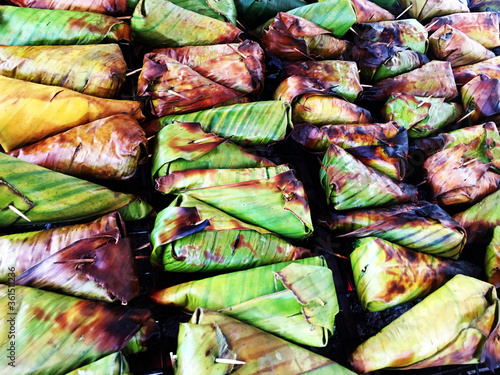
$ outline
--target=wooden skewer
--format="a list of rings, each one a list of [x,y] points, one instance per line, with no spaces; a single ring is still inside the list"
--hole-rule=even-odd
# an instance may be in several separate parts
[[[149,242],[135,249],[134,251],[136,251],[144,249],[150,247],[150,243]]]
[[[216,138],[220,138],[216,135],[212,135],[212,136],[207,137],[193,141],[192,143],[195,144],[201,143],[207,140],[210,140]]]
[[[460,122],[472,115],[473,112],[472,111],[470,112],[457,121],[458,124]]]
[[[316,297],[316,299],[321,306],[324,306],[325,304],[324,300],[323,302],[319,297]]]
[[[402,11],[403,12],[399,14],[396,18],[397,19],[398,19],[408,11],[412,8],[412,4],[410,4],[406,9]]]
[[[245,55],[236,48],[230,44],[227,44],[228,47],[232,49],[235,53],[239,54],[243,59],[247,59],[249,57]]]
[[[157,134],[153,135],[147,138],[147,142],[148,141],[152,139],[156,136],[156,135]]]
[[[353,27],[350,27],[349,31],[350,29],[352,32],[358,36],[360,35],[355,31]]]
[[[31,222],[31,220],[19,210],[14,206],[11,204],[9,204],[8,207],[9,209],[22,218],[29,222]]]
[[[231,364],[238,365],[242,365],[246,364],[246,362],[234,359],[216,358],[215,357],[215,362],[218,363]]]
[[[433,22],[432,23],[425,26],[426,30],[427,30],[429,29],[437,23],[440,21],[438,20],[437,20]]]
[[[172,90],[167,90],[167,92],[171,94],[179,97],[185,100],[189,100],[190,101],[191,99],[186,97],[186,96],[183,95]]]
[[[130,19],[133,17],[131,16],[122,16],[118,17],[115,17],[115,19],[120,20],[125,20]]]
[[[416,186],[420,186],[426,183],[427,181],[428,180],[423,180],[423,181],[417,184]]]
[[[301,51],[297,48],[294,47],[293,50],[294,50],[302,55],[307,58],[313,61],[317,61],[314,59],[310,56]]]
[[[140,68],[130,72],[126,73],[126,77],[133,75],[141,71],[142,69],[142,67]]]
[[[361,85],[363,87],[370,88],[374,87],[372,85],[362,84]]]
[[[462,166],[465,166],[472,163],[478,159],[474,158],[462,164]]]
[[[151,257],[147,255],[143,255],[141,256],[135,256],[135,259],[144,259],[149,258]]]
[[[426,99],[429,99],[433,97],[433,95],[430,95],[430,96],[423,100],[417,105],[417,108],[421,107],[424,104],[429,102]]]

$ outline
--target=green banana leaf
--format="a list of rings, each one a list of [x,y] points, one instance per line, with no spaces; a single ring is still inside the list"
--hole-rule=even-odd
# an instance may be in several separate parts
[[[147,126],[146,130],[147,134],[154,134],[164,127],[176,121],[183,122],[199,122],[204,132],[213,133],[225,138],[231,138],[232,141],[240,145],[267,145],[283,139],[288,129],[292,127],[290,109],[289,105],[280,101],[260,101],[258,102],[231,105],[187,114],[175,115],[168,115],[153,121]]]
[[[219,2],[212,1],[198,0],[171,0],[172,3],[182,8],[220,21],[228,21],[235,25],[236,23],[236,8],[234,2],[231,0],[223,0]]]
[[[39,223],[52,223],[87,219],[99,216],[114,211],[118,211],[124,220],[137,220],[154,214],[153,208],[140,198],[134,195],[114,192],[102,186],[46,169],[0,153],[0,221],[0,228],[12,225],[23,225]],[[29,222],[19,216],[8,207],[13,207],[32,220]]]
[[[493,236],[491,241],[486,248],[486,252],[484,262],[484,268],[487,279],[488,282],[492,284],[496,287],[500,287],[500,226],[496,226],[493,231]]]
[[[364,90],[362,98],[375,101],[385,101],[395,92],[402,92],[416,96],[440,98],[445,98],[446,102],[454,99],[458,94],[456,85],[450,63],[448,62],[434,60],[418,68],[392,78],[387,78]]]
[[[280,83],[274,94],[274,99],[283,101],[291,104],[294,99],[302,94],[311,93],[318,93],[335,94],[350,102],[354,102],[362,91],[362,87],[359,78],[358,69],[356,63],[351,61],[341,61],[329,60],[327,61],[312,61],[292,62],[284,64],[283,74],[288,77]]]
[[[457,259],[462,251],[467,239],[465,230],[461,227],[443,210],[438,206],[434,204],[424,204],[411,210],[403,211],[370,223],[365,226],[339,237],[352,237],[359,238],[371,236],[380,238],[415,251],[442,257]]]
[[[145,352],[152,347],[157,344],[160,337],[160,330],[158,325],[154,319],[150,318],[142,325],[137,333],[133,336],[131,338],[123,348],[121,351],[123,354],[127,356],[142,352]]]
[[[276,165],[265,158],[256,155],[213,133],[207,133],[203,131],[199,123],[183,123],[175,122],[163,128],[157,133],[156,140],[152,155],[152,175],[153,179],[165,176],[173,172],[194,169],[250,168],[267,167]]]
[[[333,331],[334,319],[339,310],[331,271],[320,263],[324,261],[320,258],[309,258],[301,261],[287,262],[240,271],[175,286],[152,293],[151,298],[158,303],[173,305],[194,311],[194,305],[219,310],[223,313],[289,340],[302,344],[314,346],[325,346]],[[208,298],[216,289],[218,296]]]
[[[456,84],[459,86],[463,86],[471,80],[476,77],[481,73],[485,74],[491,78],[500,78],[500,55],[495,57],[475,64],[458,67],[453,69],[453,73],[455,78]]]
[[[144,130],[134,118],[129,115],[123,114],[108,117],[75,127],[27,146],[11,151],[9,155],[34,164],[62,173],[80,178],[89,179],[125,180],[132,178],[136,173],[139,164],[147,163],[147,141]]]
[[[117,44],[105,44],[101,45],[41,46],[0,46],[0,75],[47,85],[61,86],[84,94],[107,98],[112,98],[116,96],[125,80],[127,66],[120,48]]]
[[[383,206],[398,203],[404,203],[410,201],[416,201],[416,188],[410,185],[401,183],[397,183],[386,176],[365,165],[347,152],[333,143],[329,147],[323,159],[322,166],[320,170],[320,182],[326,194],[328,204],[339,210],[345,210],[354,208]]]
[[[312,234],[313,229],[307,197],[303,185],[295,176],[291,169],[277,174],[272,177],[234,183],[210,187],[190,189],[186,194],[218,209],[247,223],[261,227],[282,236],[294,239],[302,239]],[[196,184],[198,178],[196,174],[192,177]],[[184,183],[181,178],[180,184]]]
[[[443,98],[433,98],[419,97],[404,93],[397,93],[390,96],[390,97],[382,109],[382,116],[387,121],[395,121],[401,126],[408,130],[408,136],[411,138],[418,138],[425,137],[450,124],[458,119],[463,113],[461,106],[457,103],[446,103]]]
[[[95,13],[64,10],[56,10],[14,7],[15,6],[0,6],[0,17],[2,21],[0,25],[0,44],[14,46],[37,45],[65,45],[111,43],[123,40],[130,41],[131,28],[126,23],[109,16]]]
[[[398,0],[402,8],[405,9],[411,5],[411,7],[408,11],[407,15],[420,21],[423,21],[433,17],[443,16],[455,13],[465,13],[469,12],[469,8],[467,7],[467,3],[460,0]]]
[[[322,28],[331,32],[335,36],[341,38],[357,20],[356,12],[352,3],[350,0],[327,0],[316,3],[313,3],[290,10],[287,13],[304,18]]]
[[[192,11],[193,7],[197,7],[201,2],[193,0],[182,1],[154,0],[140,0],[135,8],[131,22],[133,40],[139,43],[159,47],[174,47],[231,43],[239,36],[242,31],[229,23]],[[227,0],[220,5],[228,5]],[[217,6],[215,2],[209,2],[213,6]],[[226,9],[231,14],[231,6]],[[213,15],[214,11],[210,9],[209,14]],[[205,2],[204,10],[209,5]]]
[[[49,373],[54,375],[66,373],[114,352],[120,351],[150,317],[150,311],[143,309],[126,309],[120,306],[90,301],[27,287],[0,285],[0,300],[6,328],[10,324],[15,327],[15,337],[9,337],[6,333],[0,340],[0,350],[8,354],[13,340],[15,345],[14,354],[9,360],[16,367],[8,367],[9,374]],[[9,304],[9,296],[15,295],[14,304]],[[34,347],[33,342],[39,344]],[[7,317],[11,319],[8,323]]]
[[[292,9],[306,5],[307,5],[307,2],[303,0],[273,0],[269,1],[249,0],[234,0],[237,11],[239,20],[249,29],[253,28],[265,22],[280,12],[285,12]]]
[[[381,7],[374,2],[367,0],[351,0],[355,9],[357,17],[356,23],[376,22],[390,20],[394,20],[395,18],[393,14],[387,10]]]
[[[350,256],[351,263],[357,294],[363,308],[370,312],[381,311],[391,307],[397,306],[416,299],[424,297],[438,288],[451,278],[457,274],[464,274],[468,276],[478,276],[480,269],[467,262],[442,259],[406,248],[375,237],[368,237],[354,242],[354,250]]]
[[[491,121],[495,122],[500,116],[500,105],[497,99],[500,95],[500,79],[496,78],[491,78],[480,73],[477,77],[471,80],[461,88],[461,94],[462,102],[465,112],[469,115],[468,120],[470,124],[475,124],[480,122]]]
[[[309,251],[303,248],[294,246],[263,229],[244,223],[225,213],[188,196],[181,196],[168,207],[160,212],[157,216],[151,237],[152,247],[151,262],[165,271],[176,272],[207,272],[222,270],[226,271],[249,268],[274,263],[293,260],[312,255]]]
[[[307,149],[313,151],[323,152],[327,150],[329,145],[333,143],[342,148],[351,148],[363,146],[376,146],[383,145],[384,141],[397,135],[400,129],[397,123],[393,122],[388,123],[366,124],[328,125],[323,126],[319,128],[316,126],[308,124],[301,124],[295,125],[291,133],[292,138]]]
[[[272,371],[287,374],[327,374],[354,375],[351,371],[326,358],[227,316],[211,310],[200,307],[195,312],[189,323],[181,323],[179,329],[177,352],[175,363],[175,375],[206,374],[222,375],[230,373],[245,375],[250,375]],[[216,358],[242,361],[240,365],[216,363]]]
[[[486,238],[491,238],[492,232],[496,226],[500,224],[500,206],[498,202],[500,198],[500,190],[497,191],[482,199],[482,200],[466,210],[453,216],[453,219],[467,231],[467,243],[473,243],[476,241],[484,240]]]
[[[369,111],[359,106],[334,96],[324,95],[304,94],[293,107],[293,120],[294,124],[299,123],[307,123],[318,126],[325,125],[350,124],[355,124],[368,123],[372,122],[372,117]]]
[[[65,375],[133,375],[130,371],[128,363],[125,357],[121,352],[117,352],[109,355],[98,360],[94,362],[69,372]]]
[[[26,7],[44,9],[81,11],[112,15],[124,15],[127,9],[127,0],[75,0],[77,1],[69,0],[56,0],[52,1],[36,0],[8,0],[7,3],[21,7]]]
[[[483,346],[491,332],[494,331],[497,316],[498,302],[495,286],[467,276],[457,275],[418,304],[385,327],[377,334],[360,345],[350,357],[356,373],[364,373],[383,368],[420,368],[453,364],[478,363]]]

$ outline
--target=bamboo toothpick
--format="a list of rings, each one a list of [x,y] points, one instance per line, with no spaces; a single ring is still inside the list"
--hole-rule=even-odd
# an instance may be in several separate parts
[[[172,90],[167,90],[167,92],[171,94],[179,97],[185,100],[190,100],[192,99],[188,98],[185,96]]]
[[[216,138],[220,138],[216,135],[212,135],[212,136],[207,137],[193,141],[191,142],[194,144],[202,143],[202,142]]]
[[[142,69],[142,67],[140,68],[130,72],[126,73],[126,77],[133,75],[141,71]]]
[[[458,123],[460,122],[472,115],[473,112],[472,111],[470,112],[465,115],[460,119],[456,122]]]
[[[134,251],[136,251],[144,249],[150,247],[150,243],[149,242],[135,249]]]
[[[118,17],[115,17],[115,19],[120,20],[125,20],[130,19],[133,17],[131,16],[122,16]]]
[[[361,83],[361,87],[372,88],[373,86],[372,85],[362,84]]]
[[[226,45],[230,48],[241,57],[244,59],[246,59],[249,57],[245,55],[240,51],[236,48],[230,44],[228,44]]]
[[[19,210],[14,206],[11,204],[9,204],[8,207],[9,209],[22,218],[29,222],[31,222],[31,220]]]
[[[349,31],[350,29],[352,32],[358,36],[360,35],[355,31],[353,27],[350,27]]]
[[[398,19],[408,11],[412,8],[412,4],[410,4],[406,9],[402,11],[403,12],[399,14],[396,18],[397,19]]]
[[[417,108],[418,108],[425,104],[426,103],[428,103],[427,99],[430,99],[434,96],[432,95],[429,96],[420,102],[417,106]]]
[[[242,365],[246,364],[246,362],[234,359],[219,358],[215,358],[215,362],[217,363],[230,364],[238,365]]]
[[[293,50],[299,53],[305,57],[313,61],[317,61],[316,60],[302,51],[301,52],[298,48],[294,47]]]
[[[426,31],[427,30],[429,29],[437,23],[440,21],[438,20],[435,21],[425,26]]]

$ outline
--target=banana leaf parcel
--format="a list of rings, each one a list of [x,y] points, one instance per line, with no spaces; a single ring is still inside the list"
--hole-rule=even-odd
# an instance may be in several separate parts
[[[468,37],[466,34],[457,29],[455,29],[449,25],[444,25],[434,32],[429,39],[430,46],[435,56],[439,59],[450,62],[452,67],[456,67],[480,62],[495,57],[495,53],[487,49],[481,44]]]
[[[184,272],[208,272],[220,270],[224,271],[250,268],[267,264],[293,260],[312,255],[308,250],[294,246],[266,230],[243,222],[215,208],[188,196],[181,196],[168,207],[158,214],[151,236],[152,247],[151,262],[165,271]]]
[[[276,166],[272,162],[265,158],[258,156],[231,142],[212,133],[207,133],[203,131],[199,123],[183,123],[175,122],[159,130],[157,135],[152,157],[152,175],[153,179],[165,176],[173,172],[194,169],[252,168]]]
[[[500,4],[495,0],[472,0],[468,1],[468,6],[471,12],[493,12],[500,11]]]
[[[350,43],[332,36],[330,32],[303,18],[286,13],[279,12],[269,25],[257,31],[262,44],[265,50],[269,53],[279,58],[294,60],[302,60],[306,57],[324,59],[337,59],[348,49]]]
[[[476,77],[481,73],[485,74],[491,78],[500,78],[500,55],[495,57],[475,64],[463,66],[453,69],[455,80],[458,86],[463,86],[471,80]]]
[[[326,61],[306,61],[285,63],[283,71],[284,75],[288,77],[280,83],[274,94],[274,99],[283,101],[291,104],[295,97],[308,93],[318,93],[335,94],[351,102],[355,101],[361,92],[362,88],[359,79],[358,69],[355,62],[330,60]]]
[[[403,368],[408,369],[457,364],[478,363],[485,343],[492,332],[494,337],[498,308],[498,300],[494,286],[468,276],[457,275],[411,309],[389,324],[378,333],[359,346],[351,356],[351,361],[356,372],[365,373],[383,368]]]
[[[450,124],[459,118],[463,114],[462,107],[457,103],[448,103],[442,98],[419,97],[404,93],[394,93],[388,100],[382,109],[382,115],[386,121],[395,121],[398,125],[403,127],[408,130],[408,137],[413,138],[418,138],[425,137]]]
[[[500,190],[497,191],[487,196],[473,206],[464,211],[453,216],[453,219],[459,223],[467,232],[467,243],[473,243],[477,241],[491,238],[491,235],[495,227],[500,225],[500,205],[498,204],[500,197]]]
[[[174,306],[193,311],[199,306],[221,311],[223,313],[289,340],[302,344],[314,346],[325,346],[333,331],[334,319],[339,310],[331,270],[325,266],[324,259],[316,257],[290,262],[284,262],[216,276],[210,278],[189,282],[154,292],[150,295],[154,302]]]
[[[128,363],[125,357],[121,352],[117,352],[104,357],[94,362],[88,364],[72,371],[65,375],[99,375],[103,374],[110,375],[133,375],[130,371]]]
[[[398,124],[394,122],[387,123],[365,124],[327,125],[319,127],[308,124],[296,124],[291,134],[292,138],[307,149],[313,151],[323,152],[327,150],[329,145],[333,143],[340,147],[345,148],[364,146],[379,146],[383,145],[383,141],[385,141],[396,136],[400,130]]]
[[[246,145],[263,146],[284,139],[288,129],[292,127],[290,106],[280,101],[260,101],[252,103],[237,104],[190,113],[186,114],[172,115],[164,116],[151,122],[146,129],[147,134],[154,134],[164,127],[176,121],[181,122],[199,122],[204,132],[213,133],[225,138],[231,138],[232,141],[240,145]]]
[[[409,16],[418,20],[423,21],[433,17],[437,17],[457,13],[463,13],[470,12],[466,2],[459,0],[398,0],[403,9],[405,9],[411,5],[411,7],[408,12]]]
[[[340,365],[326,358],[220,313],[201,307],[195,311],[189,323],[181,323],[179,329],[177,352],[175,363],[175,374],[179,375],[204,374],[212,374],[216,375],[231,374],[247,375],[258,374],[327,374],[352,375],[355,374]],[[216,358],[241,361],[240,365],[216,363]]]
[[[143,67],[138,82],[138,96],[151,97],[152,113],[157,116],[196,111],[237,99],[243,96],[260,92],[263,84],[265,67],[263,50],[256,42],[246,41],[239,44],[225,44],[210,46],[203,46],[185,47],[159,50],[145,55]]]
[[[112,43],[122,40],[130,41],[131,28],[127,24],[110,16],[95,13],[64,10],[56,10],[14,7],[15,6],[0,6],[0,17],[2,21],[0,25],[0,44],[14,46],[39,45],[66,45]]]
[[[120,48],[117,44],[100,44],[96,45],[46,46],[0,46],[0,75],[46,85],[61,86],[84,94],[107,98],[112,98],[116,96],[125,80],[127,66]]]
[[[144,119],[140,107],[140,102],[132,101],[99,98],[83,94],[60,87],[48,86],[0,76],[0,82],[2,89],[0,96],[0,146],[6,151],[10,151],[21,146],[38,141],[46,137],[95,120],[118,114],[128,114],[139,120]]]
[[[204,1],[191,1],[145,0],[140,0],[135,8],[131,22],[133,40],[139,43],[156,47],[176,47],[221,44],[234,42],[242,31],[226,20],[234,18],[230,14],[236,10],[233,1],[210,2],[211,6]],[[220,7],[225,7],[227,12],[222,12]],[[211,9],[216,6],[217,10]]]
[[[486,252],[484,262],[484,268],[488,283],[494,284],[496,288],[500,287],[500,226],[496,226],[493,231],[493,236],[491,241],[486,248]]]
[[[304,122],[314,125],[328,125],[362,123],[368,123],[372,122],[372,117],[369,111],[357,105],[334,96],[326,95],[304,94],[293,107],[293,123],[300,123]]]
[[[81,220],[97,217],[113,211],[119,211],[124,220],[138,220],[154,214],[153,208],[139,197],[134,195],[114,192],[102,186],[46,169],[0,153],[0,227],[41,223],[51,223]],[[19,212],[27,216],[31,223],[19,216]]]
[[[420,253],[375,237],[367,237],[355,242],[353,251],[350,256],[355,285],[357,294],[363,308],[370,312],[381,311],[391,307],[400,305],[413,300],[424,297],[438,288],[451,278],[457,274],[464,274],[471,277],[474,273],[479,274],[479,267],[474,267],[470,263],[437,258],[428,254]]]
[[[470,124],[477,124],[478,122],[495,121],[500,117],[500,103],[498,98],[500,97],[500,79],[496,78],[490,78],[483,74],[479,74],[477,77],[471,80],[461,88],[461,94],[463,106],[466,113],[470,114],[468,118]]]
[[[112,15],[124,15],[127,9],[127,0],[54,0],[50,1],[40,0],[7,0],[8,3],[21,7],[25,7],[42,9],[63,10],[81,11]]]
[[[416,201],[416,188],[407,184],[394,182],[391,178],[366,166],[360,161],[346,151],[332,143],[329,147],[323,159],[323,166],[320,170],[320,182],[326,194],[328,204],[339,210],[345,210],[354,208],[383,206],[398,203],[404,203],[410,201]]]
[[[11,151],[9,155],[34,164],[62,173],[86,179],[106,179],[125,180],[133,177],[136,172],[138,165],[147,161],[147,142],[144,130],[133,117],[123,114],[112,116],[94,121],[88,124],[78,126],[33,144]]]
[[[302,239],[312,234],[313,229],[307,197],[302,183],[295,177],[294,172],[285,166],[273,168],[262,168],[255,171],[246,171],[233,176],[234,170],[223,169],[217,170],[193,170],[184,172],[180,171],[157,180],[157,189],[162,192],[175,191],[181,186],[186,186],[190,190],[186,194],[218,209],[247,223],[261,227],[282,236],[294,239]],[[232,182],[239,180],[243,182]]]
[[[481,44],[486,48],[494,48],[500,45],[500,35],[499,18],[497,13],[493,11],[486,12],[457,13],[432,19],[429,23],[428,31],[432,33],[445,25],[449,25],[455,29],[460,31],[467,35],[471,39]]]
[[[6,330],[7,324],[8,312],[15,311],[14,322],[10,327],[15,327],[15,344],[14,367],[8,366],[8,373],[21,375],[33,373],[64,374],[112,353],[120,351],[150,318],[150,311],[143,309],[132,309],[106,303],[90,301],[27,287],[0,285],[0,302]],[[5,353],[9,353],[9,345],[12,345],[6,333],[0,340],[0,349]],[[9,297],[13,292],[15,296],[15,305],[9,304]],[[9,305],[13,310],[7,310]]]
[[[364,89],[362,98],[377,101],[387,100],[394,92],[402,92],[416,96],[428,97],[443,98],[447,101],[454,99],[458,94],[456,85],[450,63],[448,62],[434,60],[412,71],[397,76],[393,78],[387,78],[375,84],[373,87]]]
[[[357,17],[356,23],[363,23],[384,21],[388,20],[392,20],[395,18],[394,15],[382,7],[373,2],[366,0],[351,0],[355,9]]]
[[[257,0],[235,0],[234,2],[237,10],[238,18],[247,28],[252,29],[274,17],[278,13],[287,11],[308,4],[303,0],[272,0],[264,2]]]

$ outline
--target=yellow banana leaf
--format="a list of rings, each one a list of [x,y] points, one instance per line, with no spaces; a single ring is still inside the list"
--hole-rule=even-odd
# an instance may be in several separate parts
[[[365,373],[384,368],[419,368],[455,364],[478,363],[485,342],[495,328],[498,311],[498,301],[495,286],[467,276],[457,275],[448,282],[384,328],[377,334],[360,345],[350,357],[356,373]]]
[[[140,107],[140,102],[99,98],[86,95],[60,87],[48,86],[0,76],[0,83],[3,89],[0,94],[0,146],[6,151],[10,151],[18,147],[38,141],[46,137],[92,121],[116,114],[129,114],[139,120],[144,119]]]
[[[484,262],[484,267],[488,282],[492,284],[496,287],[500,287],[500,226],[496,226],[493,231],[493,236],[491,241],[487,247]]]
[[[88,364],[72,371],[66,374],[67,375],[112,375],[133,375],[130,371],[128,363],[125,357],[121,352],[117,352],[104,357],[94,362]]]
[[[199,307],[195,312],[189,323],[180,323],[177,352],[175,364],[175,375],[208,374],[221,375],[228,374],[251,375],[259,373],[264,374],[322,374],[355,375],[351,371],[336,363],[326,358],[227,316],[211,310]],[[216,358],[242,361],[240,365],[216,363]]]
[[[123,15],[127,9],[127,0],[53,0],[49,1],[41,0],[7,0],[8,3],[21,7],[26,7],[42,9],[61,10],[81,11],[105,14],[114,15]]]
[[[500,55],[495,57],[475,64],[463,66],[453,69],[455,80],[458,86],[463,86],[471,80],[476,77],[481,73],[485,74],[491,78],[500,78]]]
[[[435,17],[447,15],[455,13],[464,13],[469,12],[467,5],[467,3],[460,0],[403,0],[398,1],[404,10],[411,5],[408,14],[410,17],[415,18],[420,21],[426,20],[432,17]]]
[[[351,263],[357,294],[363,308],[370,312],[381,311],[391,307],[400,305],[413,300],[424,297],[438,288],[451,278],[457,274],[463,274],[469,276],[474,276],[479,273],[479,268],[467,262],[442,259],[406,248],[375,237],[367,237],[355,242],[353,251],[350,256]]]

